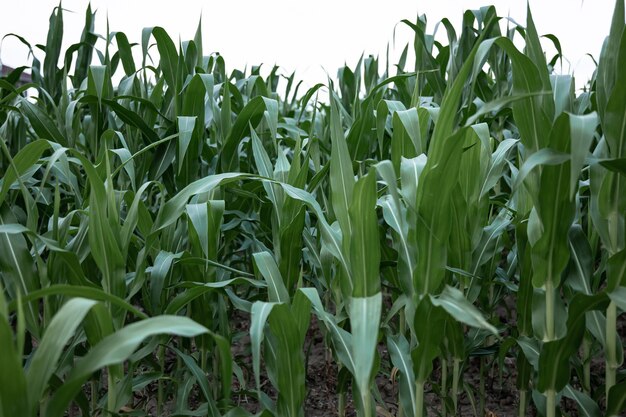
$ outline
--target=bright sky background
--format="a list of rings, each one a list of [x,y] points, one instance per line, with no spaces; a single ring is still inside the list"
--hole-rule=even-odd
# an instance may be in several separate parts
[[[500,16],[509,16],[522,25],[526,23],[526,0],[391,0],[383,1],[361,0],[243,0],[223,1],[179,0],[175,1],[153,0],[92,0],[92,7],[97,10],[95,32],[105,34],[107,14],[111,31],[124,31],[131,42],[140,42],[142,27],[163,26],[175,41],[192,39],[201,13],[203,17],[203,33],[204,53],[219,51],[225,58],[228,71],[248,65],[264,63],[268,71],[275,62],[283,68],[283,75],[296,70],[297,77],[305,80],[307,85],[325,81],[324,67],[333,77],[345,61],[353,68],[362,53],[384,56],[388,43],[392,49],[392,63],[412,36],[410,29],[397,23],[403,19],[413,20],[417,14],[427,13],[429,34],[441,18],[448,17],[458,29],[463,11],[494,3]],[[579,87],[590,77],[595,65],[585,54],[590,53],[597,59],[604,37],[608,35],[615,0],[531,0],[530,4],[539,34],[553,33],[561,40],[564,54],[572,66],[563,68],[563,72],[575,72]],[[0,18],[0,38],[9,33],[17,33],[33,44],[45,43],[50,13],[59,2],[51,0],[4,1]],[[63,8],[74,12],[64,12],[65,46],[80,41],[87,1],[63,0]],[[4,39],[0,53],[1,62],[12,66],[29,65],[26,48],[14,38]]]

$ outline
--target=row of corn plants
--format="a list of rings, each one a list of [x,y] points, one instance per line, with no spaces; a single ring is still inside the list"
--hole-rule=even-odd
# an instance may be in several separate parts
[[[519,415],[563,416],[565,400],[575,403],[580,416],[619,416],[626,410],[626,372],[623,365],[623,314],[626,309],[626,58],[625,1],[619,0],[593,78],[578,92],[573,75],[557,73],[564,59],[556,36],[540,37],[529,9],[525,27],[499,16],[494,6],[464,12],[459,33],[447,18],[437,24],[447,43],[427,31],[426,16],[401,22],[415,35],[394,66],[371,56],[339,69],[337,77],[303,91],[294,74],[285,77],[276,66],[264,77],[259,66],[229,71],[222,55],[207,52],[199,24],[194,40],[175,42],[162,27],[143,28],[140,43],[131,43],[123,32],[95,32],[95,13],[88,6],[81,40],[63,51],[63,8],[53,10],[46,45],[34,45],[12,33],[32,54],[32,66],[18,68],[0,80],[0,417],[74,415],[305,416],[308,335],[315,317],[338,375],[337,415],[417,417],[459,415],[461,399],[470,398],[474,416],[486,415],[487,376],[506,371],[505,361],[514,363]],[[399,388],[396,408],[382,400],[376,377],[392,374]],[[479,384],[468,383],[465,376],[478,362]],[[233,354],[232,346],[244,343],[251,360]],[[18,83],[24,70],[30,70],[33,83]],[[239,401],[244,396],[257,404],[254,412]],[[433,406],[425,400],[430,392],[439,398]],[[250,324],[243,332],[236,325],[240,319]]]

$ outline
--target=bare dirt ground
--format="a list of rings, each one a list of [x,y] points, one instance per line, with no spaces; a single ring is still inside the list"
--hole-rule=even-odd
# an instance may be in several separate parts
[[[456,414],[448,412],[448,416],[469,417],[517,417],[519,412],[519,395],[516,385],[516,370],[514,357],[506,357],[503,370],[487,358],[483,364],[485,391],[485,413],[479,413],[480,357],[472,357],[465,366],[463,374],[463,381],[474,390],[474,399],[464,390],[459,396],[459,408]],[[305,415],[309,417],[329,417],[338,415],[338,383],[337,366],[332,357],[327,343],[317,320],[313,316],[305,344],[307,363]],[[385,348],[381,345],[378,350],[381,357],[381,368],[376,382],[382,402],[377,405],[378,415],[382,417],[396,416],[398,412],[398,381],[391,378],[390,360]],[[427,384],[425,398],[430,416],[440,416],[442,404],[436,387]],[[240,344],[234,347],[233,352],[237,360],[252,369],[249,348],[244,345],[250,340],[246,337],[240,340]],[[604,363],[600,359],[592,361],[592,383],[597,387],[604,383]],[[252,412],[259,411],[258,402],[250,396],[240,396],[238,405]],[[563,398],[560,409],[572,417],[579,416],[576,404],[571,400]],[[351,391],[348,386],[346,397],[346,417],[356,416],[351,397]],[[618,330],[626,346],[626,314],[619,317]],[[249,324],[243,315],[238,315],[237,330],[246,331]],[[433,380],[439,381],[441,374],[441,363],[434,363]],[[271,398],[275,398],[275,392],[267,380],[263,389]],[[503,311],[499,313],[501,320],[514,324],[515,316],[509,317]],[[531,404],[527,410],[527,416],[536,416],[537,412]],[[250,372],[248,388],[254,387],[253,377]]]

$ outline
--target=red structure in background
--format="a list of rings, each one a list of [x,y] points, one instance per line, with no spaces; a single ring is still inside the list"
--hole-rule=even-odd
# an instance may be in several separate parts
[[[16,84],[19,86],[32,82],[32,79],[31,74],[22,71]],[[15,68],[6,65],[2,65],[1,71],[0,73],[0,77],[5,77],[7,76],[15,70]]]

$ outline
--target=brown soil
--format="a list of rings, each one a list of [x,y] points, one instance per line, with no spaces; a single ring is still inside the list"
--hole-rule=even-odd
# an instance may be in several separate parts
[[[515,384],[516,374],[515,357],[506,357],[502,370],[490,355],[483,359],[485,398],[485,413],[478,413],[481,357],[471,357],[463,370],[463,383],[473,391],[473,398],[465,389],[458,395],[458,413],[448,412],[447,416],[470,417],[518,417],[519,397]],[[305,417],[327,417],[338,416],[338,381],[337,366],[317,319],[313,315],[304,346],[307,361]],[[253,413],[259,412],[261,408],[256,398],[249,333],[249,315],[237,311],[232,318],[234,336],[232,350],[233,358],[241,369],[244,381],[233,378],[233,401],[235,405]],[[398,415],[398,381],[393,379],[389,356],[382,343],[379,347],[381,363],[376,383],[380,396],[377,405],[377,415],[383,417],[394,417]],[[425,399],[429,416],[441,416],[441,397],[438,386],[441,376],[441,363],[435,362],[431,380],[435,383],[426,385]],[[155,415],[156,384],[152,383],[141,392],[135,392],[133,402],[151,415]],[[592,362],[592,386],[601,387],[604,382],[604,362],[598,358]],[[564,398],[560,404],[565,416],[578,417],[578,411],[575,402]],[[276,392],[264,374],[264,364],[261,362],[262,380],[262,389],[272,400],[276,400]],[[503,307],[495,313],[509,326],[515,326],[515,312],[509,315]],[[346,417],[356,416],[350,386],[346,393]],[[626,346],[626,313],[618,318],[618,332]],[[195,409],[203,399],[196,389],[189,398],[190,409]],[[176,355],[166,352],[166,369],[176,363]],[[535,417],[537,413],[533,406],[529,405],[526,416]],[[172,410],[166,405],[165,414]],[[69,415],[77,415],[75,408]]]
[[[459,408],[456,414],[448,412],[448,416],[471,417],[477,416],[496,417],[517,417],[519,412],[519,395],[515,383],[516,376],[515,359],[511,357],[506,357],[503,369],[499,369],[497,362],[490,357],[484,358],[485,414],[479,412],[480,358],[474,356],[465,367],[463,373],[463,382],[474,390],[474,399],[464,390],[459,396]],[[304,346],[308,364],[306,379],[307,395],[305,405],[305,417],[329,417],[338,415],[338,383],[337,366],[332,356],[317,319],[313,316]],[[378,417],[395,417],[398,412],[398,382],[391,379],[390,359],[382,343],[378,350],[381,357],[381,365],[376,383],[382,402],[377,404]],[[243,336],[233,347],[234,358],[243,367],[249,369],[247,388],[253,391],[254,379],[252,372],[252,362],[249,347],[249,337]],[[429,416],[440,416],[442,406],[437,386],[427,385],[425,398]],[[237,405],[251,412],[258,412],[260,408],[256,399],[249,395],[235,396]],[[598,384],[603,384],[604,364],[600,359],[592,362],[592,374]],[[561,403],[561,410],[571,417],[579,416],[575,402],[564,398]],[[235,319],[236,331],[247,332],[249,325],[247,317],[243,314],[237,313]],[[349,387],[346,394],[346,417],[356,416]],[[619,317],[618,331],[626,345],[626,315]],[[264,392],[275,400],[276,393],[270,383],[264,378]],[[435,363],[432,380],[438,385],[441,373],[441,363]],[[503,321],[514,324],[515,317],[507,317],[503,308],[498,314]],[[530,404],[527,410],[527,416],[536,416],[537,412]],[[233,390],[237,391],[240,388],[237,383]]]

